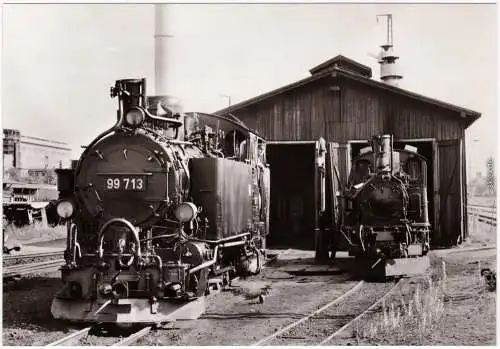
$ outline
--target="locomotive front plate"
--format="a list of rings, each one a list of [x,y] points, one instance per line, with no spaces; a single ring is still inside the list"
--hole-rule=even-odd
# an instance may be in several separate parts
[[[105,190],[108,191],[146,191],[146,176],[142,175],[127,175],[113,174],[109,174],[104,176]]]

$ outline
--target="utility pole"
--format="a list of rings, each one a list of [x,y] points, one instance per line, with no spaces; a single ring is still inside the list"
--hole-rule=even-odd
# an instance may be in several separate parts
[[[479,142],[479,140],[477,139],[472,139],[470,143],[470,148],[467,152],[468,166],[468,174],[467,178],[468,178],[466,185],[472,196],[472,189],[470,186],[470,184],[473,178],[472,157],[472,153],[471,151],[473,147],[473,144]]]
[[[227,98],[228,100],[228,109],[231,105],[231,96],[229,95],[224,94],[220,93],[219,95],[222,97]]]
[[[386,45],[391,46],[393,46],[393,38],[392,19],[392,14],[381,14],[376,16],[377,22],[378,24],[380,16],[381,17],[387,17],[387,41]]]

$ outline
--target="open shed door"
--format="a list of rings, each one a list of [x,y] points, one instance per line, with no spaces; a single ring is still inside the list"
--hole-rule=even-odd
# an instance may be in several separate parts
[[[329,211],[330,222],[329,223],[331,230],[330,239],[330,243],[335,244],[336,250],[341,249],[346,247],[343,239],[340,238],[340,233],[339,229],[342,223],[343,213],[343,195],[347,181],[348,174],[347,173],[347,145],[334,142],[330,142],[328,145],[327,164],[326,162],[327,172],[328,187],[327,199],[328,203],[327,208]]]
[[[331,142],[328,144],[327,169],[327,177],[329,185],[328,186],[329,189],[328,196],[330,204],[329,206],[332,226],[337,227],[341,222],[341,195],[343,188],[343,182],[341,176],[340,160],[341,155],[340,153],[341,149],[339,144],[335,142]]]
[[[438,146],[439,160],[439,202],[438,225],[437,233],[433,237],[438,241],[433,241],[434,244],[445,244],[443,245],[455,244],[459,238],[463,238],[464,234],[463,223],[463,211],[461,186],[462,180],[462,168],[460,148],[460,140],[448,140],[439,142]]]

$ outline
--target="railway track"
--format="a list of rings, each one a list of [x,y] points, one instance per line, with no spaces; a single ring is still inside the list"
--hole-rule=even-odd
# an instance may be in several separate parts
[[[62,259],[64,256],[64,250],[54,252],[34,253],[15,255],[3,255],[2,257],[3,267],[14,265],[23,264],[46,261],[56,259]]]
[[[317,344],[322,345],[330,342],[363,316],[374,310],[386,297],[393,293],[396,288],[400,285],[402,278],[395,283],[369,283],[361,281],[345,293],[331,302],[319,309],[309,314],[253,344],[253,346],[272,345],[312,345]]]
[[[463,253],[479,251],[483,251],[496,249],[496,246],[481,246],[477,247],[468,247],[462,248],[450,249],[445,251],[439,250],[434,250],[434,254],[435,253],[439,255],[450,254]]]
[[[68,346],[95,345],[118,346],[129,346],[137,342],[141,338],[148,334],[153,328],[152,326],[142,326],[141,328],[132,330],[126,329],[120,329],[113,327],[111,332],[106,329],[106,324],[99,323],[92,326],[79,330],[46,345],[47,346]],[[125,337],[121,336],[126,333]]]
[[[16,261],[21,259],[32,258],[45,258],[55,256],[61,256],[65,253],[62,249],[61,251],[54,252],[34,253],[18,255],[4,255],[2,258],[4,262],[7,261],[12,261],[12,260]]]
[[[55,270],[64,263],[64,251],[59,251],[55,252],[36,253],[21,255],[3,255],[3,277],[6,278],[21,276],[35,272],[51,271]],[[282,254],[271,255],[265,262],[265,264],[273,263]]]
[[[29,274],[35,273],[50,272],[55,271],[61,267],[64,263],[64,259],[56,259],[42,262],[30,263],[7,266],[3,268],[3,278],[5,279],[18,277]]]
[[[496,207],[494,207],[483,205],[470,205],[470,203],[467,207],[467,212],[470,217],[478,221],[486,224],[491,225],[496,227],[497,223],[496,211]]]

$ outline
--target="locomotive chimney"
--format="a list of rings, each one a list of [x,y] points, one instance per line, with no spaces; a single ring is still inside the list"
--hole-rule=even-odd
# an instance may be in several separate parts
[[[381,135],[372,137],[372,146],[374,154],[375,174],[387,173],[392,173],[392,156],[391,158],[393,144],[391,135]]]
[[[155,31],[154,35],[155,43],[155,95],[168,95],[172,93],[171,78],[168,70],[171,45],[170,46],[172,38],[171,31],[172,22],[170,16],[169,17],[171,10],[167,4],[154,4],[155,18]]]

